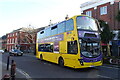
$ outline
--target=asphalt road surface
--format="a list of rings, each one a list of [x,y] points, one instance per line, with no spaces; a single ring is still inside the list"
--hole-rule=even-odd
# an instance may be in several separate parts
[[[33,56],[35,55],[25,54],[22,56],[12,56],[11,55],[10,60],[15,60],[16,64],[18,69],[22,71],[28,76],[31,78],[35,78],[33,79],[38,78],[82,78],[86,79],[91,78],[95,79],[102,78],[113,80],[120,80],[119,76],[120,69],[116,67],[107,66],[103,66],[91,68],[79,69],[72,69],[67,67],[63,67],[63,68],[56,64],[49,62],[45,61],[41,61],[35,58],[37,57]],[[6,64],[7,62],[8,53],[6,53],[2,55],[2,62]]]

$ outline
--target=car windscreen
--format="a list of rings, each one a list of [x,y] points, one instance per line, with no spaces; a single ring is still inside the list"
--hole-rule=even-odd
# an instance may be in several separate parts
[[[22,52],[20,50],[16,49],[15,48],[14,52]]]

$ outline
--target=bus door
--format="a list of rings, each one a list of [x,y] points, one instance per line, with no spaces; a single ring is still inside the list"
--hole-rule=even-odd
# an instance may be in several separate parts
[[[68,64],[74,66],[76,63],[76,59],[78,62],[78,55],[77,57],[78,49],[77,40],[73,41],[68,41],[67,44],[67,55],[66,60],[67,58],[66,62],[67,60]],[[70,62],[71,62],[71,63],[70,64]]]
[[[77,41],[71,41],[67,42],[68,44],[68,50],[67,48],[68,52],[67,50],[68,54],[77,54],[78,52]]]
[[[59,52],[59,42],[54,42],[53,47],[53,52],[51,57],[53,62],[57,63],[58,62]]]

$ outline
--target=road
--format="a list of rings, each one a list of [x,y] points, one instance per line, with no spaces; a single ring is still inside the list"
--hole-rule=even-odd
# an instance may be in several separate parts
[[[35,79],[36,78],[106,78],[108,79],[119,80],[120,78],[118,79],[118,75],[120,71],[119,68],[108,66],[102,66],[93,68],[77,69],[73,69],[66,67],[63,68],[56,64],[45,61],[41,61],[37,59],[36,59],[34,55],[26,54],[22,55],[24,56],[12,56],[11,55],[10,60],[15,60],[16,64],[17,64],[17,68],[22,71],[27,75],[30,77]],[[8,53],[6,53],[2,55],[2,61],[3,63],[7,63],[7,59]]]

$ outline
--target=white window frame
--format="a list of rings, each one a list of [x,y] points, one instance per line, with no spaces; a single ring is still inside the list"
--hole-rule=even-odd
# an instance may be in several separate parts
[[[104,15],[107,14],[107,6],[104,6],[100,8],[100,15]]]
[[[10,43],[12,43],[12,39],[10,39]]]
[[[119,12],[120,10],[120,1],[119,3]]]
[[[9,42],[9,38],[7,42],[8,44]]]
[[[16,35],[17,37],[17,32]]]
[[[9,43],[11,43],[11,39],[10,38]]]
[[[9,48],[10,48],[11,51],[11,44]]]
[[[15,43],[17,43],[17,37],[15,40]]]
[[[12,34],[10,34],[10,37],[12,37]]]
[[[14,43],[14,37],[12,40],[12,43]]]
[[[86,11],[86,15],[92,17],[92,11]]]

